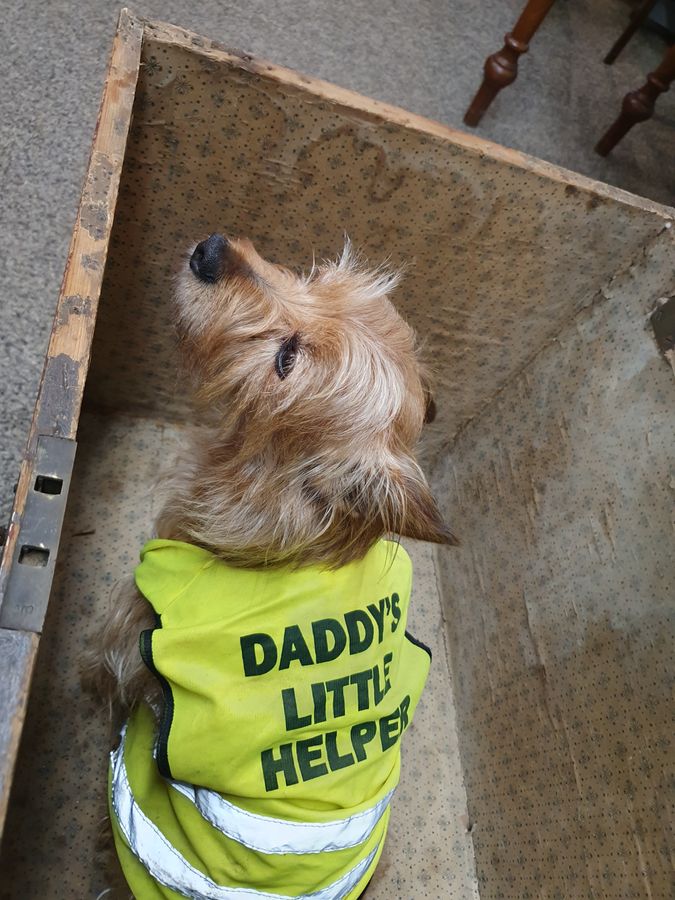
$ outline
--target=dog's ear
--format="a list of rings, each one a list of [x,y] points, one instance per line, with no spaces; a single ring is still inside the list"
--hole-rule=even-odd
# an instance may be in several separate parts
[[[437,409],[432,390],[431,384],[429,378],[424,374],[421,375],[421,380],[425,401],[425,407],[424,424],[431,424],[436,418]]]
[[[333,507],[342,529],[349,521],[355,536],[351,542],[364,540],[366,548],[376,539],[386,534],[395,534],[413,539],[451,546],[459,545],[459,541],[445,523],[427,484],[422,471],[412,456],[406,453],[388,454],[381,458],[378,466],[369,465],[350,470],[349,487],[342,491],[340,501]]]
[[[454,546],[458,545],[459,541],[444,522],[437,505],[421,473],[410,474],[403,470],[395,475],[398,489],[393,496],[399,496],[402,501],[400,509],[392,511],[392,520],[397,523],[395,531],[403,537],[440,544]]]
[[[432,394],[429,392],[426,399],[426,408],[425,413],[424,424],[431,424],[435,420],[437,412],[436,404]]]

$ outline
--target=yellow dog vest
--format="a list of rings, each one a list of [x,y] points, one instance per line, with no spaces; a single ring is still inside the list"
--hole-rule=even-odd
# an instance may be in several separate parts
[[[389,801],[400,776],[400,737],[411,720],[428,672],[430,652],[405,632],[413,569],[405,550],[392,542],[380,540],[363,559],[333,571],[318,567],[249,570],[230,567],[206,550],[180,542],[153,539],[143,548],[135,583],[157,613],[157,627],[140,635],[141,656],[161,682],[165,704],[158,730],[152,712],[142,706],[130,717],[117,750],[111,755],[110,802],[116,845],[127,880],[137,900],[188,897],[200,900],[275,900],[282,898],[333,900],[357,898],[370,878],[381,853],[389,816]]]

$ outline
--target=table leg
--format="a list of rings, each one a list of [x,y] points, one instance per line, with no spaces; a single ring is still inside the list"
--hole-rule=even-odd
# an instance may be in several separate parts
[[[485,63],[483,81],[464,117],[465,125],[476,126],[499,91],[513,82],[517,77],[519,57],[528,50],[529,43],[556,0],[529,0],[512,31],[506,34],[504,48],[488,57]]]
[[[647,77],[646,83],[639,89],[628,93],[624,98],[620,115],[603,136],[595,147],[596,152],[602,156],[606,156],[635,124],[648,119],[652,116],[656,100],[660,94],[668,90],[671,83],[675,78],[675,43],[667,51],[660,65],[651,73]]]
[[[619,37],[606,56],[604,61],[607,65],[612,64],[631,38],[643,23],[658,0],[643,0],[642,5],[631,14],[629,24]]]

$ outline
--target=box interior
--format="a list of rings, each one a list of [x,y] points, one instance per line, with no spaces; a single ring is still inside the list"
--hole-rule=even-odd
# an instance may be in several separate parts
[[[155,517],[157,469],[168,465],[190,417],[185,386],[178,375],[170,312],[172,280],[194,243],[215,230],[249,236],[263,255],[297,268],[339,253],[346,232],[369,260],[405,266],[406,278],[393,300],[421,336],[436,373],[437,421],[425,432],[421,456],[447,519],[463,540],[457,551],[411,545],[415,574],[411,628],[435,650],[431,680],[403,749],[403,773],[386,848],[368,898],[665,897],[671,885],[673,736],[670,690],[675,619],[672,600],[673,474],[667,469],[672,437],[673,373],[655,345],[648,318],[660,299],[675,293],[672,212],[535,161],[379,110],[377,104],[355,105],[337,90],[322,91],[195,37],[146,24],[140,73],[101,297],[68,510],[3,845],[3,897],[101,896],[110,886],[104,865],[106,716],[79,691],[78,655],[114,597],[114,584],[130,574]]]

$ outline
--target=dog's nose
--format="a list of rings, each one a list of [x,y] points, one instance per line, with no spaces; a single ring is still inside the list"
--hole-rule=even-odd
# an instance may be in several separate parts
[[[218,280],[224,270],[224,260],[228,242],[221,234],[213,234],[197,245],[190,259],[190,267],[194,274],[203,281],[212,283]]]

